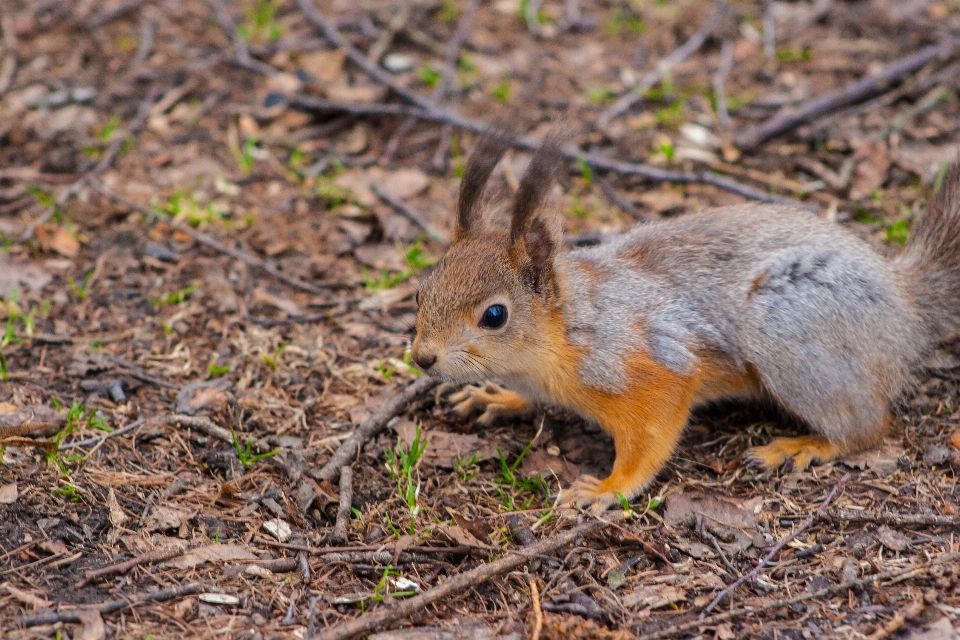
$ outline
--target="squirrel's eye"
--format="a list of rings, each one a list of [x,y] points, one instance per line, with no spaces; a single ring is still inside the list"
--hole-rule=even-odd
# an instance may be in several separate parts
[[[500,304],[494,304],[487,308],[481,319],[480,325],[482,328],[495,329],[502,327],[505,323],[507,318],[507,311],[505,306]]]

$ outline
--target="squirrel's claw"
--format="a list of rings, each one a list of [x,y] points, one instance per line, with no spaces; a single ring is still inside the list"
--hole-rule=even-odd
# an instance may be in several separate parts
[[[616,492],[604,489],[604,482],[592,476],[584,475],[578,478],[569,488],[562,492],[559,502],[560,507],[573,507],[588,508],[595,513],[601,513],[609,507],[618,503],[619,499]]]
[[[488,382],[481,386],[466,386],[460,391],[450,396],[450,400],[454,405],[453,410],[463,418],[477,409],[483,411],[477,422],[482,425],[489,425],[499,417],[518,414],[528,409],[529,405],[523,398],[514,392],[507,390],[492,382]]]
[[[791,438],[776,438],[768,445],[753,447],[747,450],[745,457],[748,463],[770,470],[786,465],[797,471],[806,470],[813,461],[823,462],[831,460],[841,452],[841,448],[820,435],[814,435]]]

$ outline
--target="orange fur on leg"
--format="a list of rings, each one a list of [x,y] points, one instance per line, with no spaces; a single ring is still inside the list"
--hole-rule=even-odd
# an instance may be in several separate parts
[[[768,470],[777,468],[789,461],[795,470],[805,470],[813,461],[826,462],[845,452],[845,448],[828,440],[820,435],[805,436],[790,438],[775,438],[770,444],[751,448],[746,454],[747,459]]]

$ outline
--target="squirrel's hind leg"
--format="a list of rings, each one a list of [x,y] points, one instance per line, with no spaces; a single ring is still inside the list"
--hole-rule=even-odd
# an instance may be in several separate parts
[[[500,417],[515,415],[525,412],[531,408],[530,404],[520,395],[512,391],[507,390],[492,382],[488,382],[481,386],[466,386],[460,391],[450,396],[450,401],[455,404],[454,409],[460,416],[466,416],[476,410],[483,411],[477,422],[483,425],[488,425]]]
[[[880,421],[858,433],[856,438],[841,443],[833,441],[822,435],[817,434],[797,437],[779,437],[772,440],[770,444],[749,448],[745,455],[747,461],[768,470],[775,469],[787,463],[795,470],[805,470],[813,462],[826,462],[843,455],[868,448],[880,441],[888,430],[890,417],[887,411]]]
[[[769,470],[775,469],[789,462],[795,470],[805,470],[813,461],[824,462],[831,460],[842,452],[842,448],[820,435],[807,436],[788,438],[775,438],[770,444],[751,448],[746,453],[746,458],[749,462]]]

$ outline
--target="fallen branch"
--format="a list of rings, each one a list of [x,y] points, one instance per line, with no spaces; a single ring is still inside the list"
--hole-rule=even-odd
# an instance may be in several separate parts
[[[236,25],[224,0],[209,0],[215,14],[217,21],[233,43],[235,54],[235,59],[238,65],[269,77],[277,75],[279,71],[270,65],[253,58],[250,53],[248,44],[239,32]]]
[[[375,195],[396,211],[405,217],[422,230],[432,239],[445,243],[449,241],[447,234],[435,228],[418,212],[409,207],[386,191],[375,184],[371,183],[370,188]]]
[[[776,600],[759,606],[747,606],[676,625],[662,631],[643,635],[643,640],[660,640],[673,637],[739,617],[789,607],[796,604],[812,600],[820,600],[855,589],[859,589],[882,581],[891,580],[901,581],[938,565],[954,563],[960,561],[960,553],[951,553],[935,557],[921,567],[913,567],[887,571],[808,592],[794,597]]]
[[[474,569],[451,576],[438,586],[417,596],[401,600],[327,630],[317,637],[321,640],[343,640],[375,631],[384,631],[398,621],[435,603],[450,599],[457,594],[521,566],[535,556],[550,554],[558,549],[574,542],[603,528],[608,523],[598,520],[592,520],[574,528],[547,538],[523,551],[511,554],[492,562],[482,564]]]
[[[412,117],[445,123],[482,135],[493,132],[491,125],[455,113],[437,106],[431,99],[413,92],[398,84],[394,78],[352,45],[316,7],[311,0],[295,0],[308,20],[318,27],[329,41],[343,50],[348,58],[374,79],[390,88],[393,92],[419,108],[412,108],[406,105],[349,103],[316,98],[302,94],[296,94],[290,97],[291,104],[307,109],[350,113],[356,115],[387,115]],[[768,194],[762,191],[713,174],[707,171],[693,172],[671,171],[645,165],[612,161],[593,154],[583,154],[576,150],[564,150],[565,157],[574,160],[581,159],[594,168],[643,177],[652,180],[686,184],[695,183],[709,184],[757,201],[792,205],[814,210],[818,208]],[[539,148],[539,141],[528,138],[512,139],[513,146],[531,151]],[[716,12],[718,25],[722,16],[722,3],[718,1]]]
[[[219,426],[214,423],[208,418],[201,416],[192,416],[180,414],[174,414],[167,417],[168,424],[175,427],[179,424],[196,430],[209,436],[230,444],[234,444],[234,439],[233,435],[230,431]]]
[[[583,154],[574,149],[565,149],[562,154],[569,159],[583,161],[594,169],[635,176],[654,181],[688,184],[708,184],[756,201],[794,206],[818,212],[818,207],[787,198],[776,196],[705,170],[688,172],[665,169],[648,165],[611,160],[595,154]],[[309,110],[342,112],[356,115],[411,116],[427,120],[444,123],[481,135],[493,132],[492,125],[437,107],[417,108],[406,105],[390,104],[367,104],[336,101],[299,94],[290,96],[290,104]],[[530,151],[537,150],[540,142],[529,137],[509,138],[513,146]]]
[[[597,120],[597,127],[604,130],[613,119],[627,111],[630,107],[643,98],[646,93],[660,82],[671,69],[700,49],[713,32],[721,25],[726,4],[721,0],[716,0],[713,9],[699,29],[686,41],[670,54],[659,61],[654,69],[645,74],[634,87],[600,115]]]
[[[110,354],[104,354],[104,358],[116,365],[124,369],[124,374],[146,383],[178,391],[180,391],[180,386],[149,374],[141,368],[134,364]]]
[[[177,544],[165,549],[151,551],[134,557],[128,560],[94,570],[87,571],[84,576],[75,586],[79,589],[93,581],[104,577],[122,574],[140,565],[161,562],[183,555],[187,550],[185,546]]]
[[[58,410],[43,406],[25,406],[11,413],[0,414],[0,439],[10,437],[26,435],[44,428],[58,426],[63,423],[66,418],[67,410]]]
[[[901,527],[922,526],[931,526],[935,527],[944,526],[951,527],[960,526],[960,517],[944,515],[928,514],[906,514],[891,512],[885,512],[850,510],[839,509],[833,511],[829,511],[818,514],[818,519],[836,522],[867,523],[875,523]]]
[[[274,264],[256,257],[244,251],[229,247],[208,234],[199,231],[190,226],[168,218],[163,218],[155,211],[147,207],[143,207],[111,191],[96,179],[90,181],[90,186],[106,198],[132,210],[140,212],[152,222],[163,221],[179,231],[189,236],[197,242],[240,261],[250,266],[261,270],[279,280],[295,288],[317,295],[325,296],[329,293],[328,289],[305,282],[283,272]]]
[[[349,463],[359,452],[364,443],[384,430],[391,419],[398,414],[405,410],[407,406],[425,395],[437,385],[438,381],[426,375],[422,375],[417,380],[389,399],[362,424],[354,432],[348,439],[344,441],[326,464],[313,477],[331,482],[340,476],[341,469]]]
[[[776,115],[759,126],[736,139],[736,145],[742,150],[747,151],[755,149],[770,139],[791,131],[807,122],[863,100],[882,92],[935,59],[948,57],[954,54],[960,44],[960,40],[949,39],[938,44],[929,46],[892,63],[879,73],[862,78],[835,91],[813,98],[796,109],[789,109]]]
[[[146,422],[146,418],[140,418],[132,423],[107,433],[91,438],[60,445],[59,450],[65,450],[73,448],[92,445],[96,445],[110,438],[124,434],[142,425]]]
[[[203,583],[192,583],[185,585],[164,589],[150,593],[140,594],[90,607],[83,607],[57,613],[47,613],[21,617],[20,624],[25,627],[32,627],[41,625],[54,624],[58,622],[69,623],[80,623],[82,613],[93,611],[103,614],[114,613],[140,604],[158,602],[164,602],[176,598],[197,594],[203,587]]]
[[[339,504],[332,540],[336,544],[343,544],[348,540],[347,529],[351,513],[353,490],[353,471],[352,467],[347,465],[342,468],[339,486],[340,490],[339,495]]]
[[[259,537],[255,537],[254,542],[258,544],[305,553],[317,556],[358,553],[381,552],[389,554],[386,558],[389,562],[393,557],[396,548],[389,545],[376,545],[329,547],[315,547],[274,541]],[[415,554],[432,554],[462,556],[476,554],[486,555],[497,548],[490,546],[477,546],[460,545],[452,547],[406,546],[403,551]]]
[[[3,49],[5,50],[2,67],[0,67],[0,97],[9,89],[13,82],[17,68],[17,42],[14,25],[14,21],[12,15],[8,14],[3,14],[0,18],[0,30],[2,34]]]
[[[726,82],[733,67],[734,62],[735,44],[734,39],[726,38],[722,42],[719,65],[711,81],[716,103],[716,111],[720,127],[728,130],[731,126],[725,90]]]
[[[159,92],[154,89],[149,92],[147,96],[140,104],[136,115],[127,128],[125,136],[119,132],[112,137],[108,150],[92,169],[59,194],[54,205],[50,207],[36,220],[27,227],[21,235],[21,240],[26,240],[33,236],[38,226],[47,222],[56,213],[57,209],[64,206],[70,198],[76,195],[85,187],[99,181],[99,177],[111,167],[125,145],[128,136],[133,136],[145,125],[152,107],[159,96]]]
[[[840,478],[840,479],[829,493],[815,513],[810,515],[803,523],[773,547],[763,559],[758,563],[754,569],[740,577],[734,582],[722,590],[704,610],[701,617],[712,611],[723,598],[730,594],[739,586],[745,582],[754,580],[771,559],[779,553],[784,547],[788,543],[801,533],[810,528],[814,522],[826,509],[843,486],[851,477],[849,472]]]

